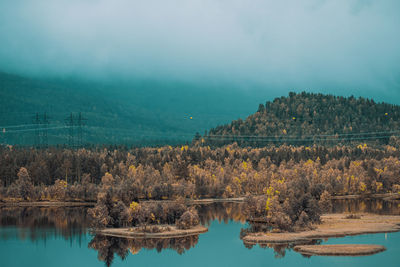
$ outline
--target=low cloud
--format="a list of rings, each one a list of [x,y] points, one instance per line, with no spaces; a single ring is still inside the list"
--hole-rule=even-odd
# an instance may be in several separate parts
[[[258,87],[267,90],[313,90],[344,94],[352,93],[369,96],[399,96],[400,86],[400,1],[394,0],[313,0],[309,1],[287,0],[254,0],[250,1],[228,0],[148,0],[144,1],[122,0],[2,0],[0,4],[0,70],[27,75],[59,77],[74,76],[97,80],[134,79],[176,80],[197,83],[231,84],[241,88]]]

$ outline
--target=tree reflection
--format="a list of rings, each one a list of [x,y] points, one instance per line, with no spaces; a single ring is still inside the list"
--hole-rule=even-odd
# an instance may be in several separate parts
[[[333,200],[333,213],[350,213],[359,212],[372,213],[386,215],[400,215],[400,208],[399,201],[386,201],[383,199],[376,199],[370,198],[372,199],[343,199]]]
[[[218,202],[220,203],[215,203],[196,205],[197,210],[200,218],[200,223],[203,225],[209,225],[211,221],[216,220],[220,222],[228,223],[231,220],[240,222],[245,223],[246,219],[244,211],[244,207],[243,203],[231,202]]]
[[[143,249],[147,249],[151,250],[154,249],[159,253],[164,250],[169,249],[175,250],[178,254],[182,254],[186,251],[194,247],[198,242],[199,235],[176,238],[155,238],[141,239],[143,238],[133,239],[123,238],[100,235],[95,235],[89,244],[88,247],[98,251],[98,259],[106,264],[106,266],[111,266],[114,259],[115,254],[119,256],[123,261],[127,256],[130,251],[134,255],[138,253]]]
[[[45,240],[52,236],[61,236],[67,240],[71,239],[73,237],[77,237],[79,238],[86,233],[90,224],[90,220],[87,215],[86,208],[78,207],[2,207],[0,210],[0,227],[15,227],[17,232],[17,233],[9,231],[0,231],[0,239],[6,239],[15,238],[23,240],[28,239],[32,241],[41,240]]]
[[[297,245],[313,245],[320,244],[323,240],[317,239],[308,241],[286,242],[281,243],[277,242],[272,243],[270,242],[257,242],[259,243],[243,240],[243,239],[247,234],[261,232],[267,232],[268,229],[265,227],[269,227],[264,223],[260,223],[255,222],[251,223],[248,223],[247,228],[242,228],[240,234],[240,239],[242,239],[244,246],[249,249],[251,249],[258,244],[260,248],[266,249],[271,248],[274,250],[274,254],[275,258],[283,258],[286,254],[286,252],[291,250]]]

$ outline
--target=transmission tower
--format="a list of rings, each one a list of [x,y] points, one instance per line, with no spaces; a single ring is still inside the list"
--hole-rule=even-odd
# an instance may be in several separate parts
[[[74,116],[72,112],[65,120],[66,124],[68,128],[68,145],[73,148],[75,147],[79,147],[83,145],[83,128],[85,125],[85,121],[87,121],[87,119],[83,117],[81,112],[76,116]],[[77,133],[77,141],[75,137],[75,136]],[[74,127],[78,129],[75,131]]]

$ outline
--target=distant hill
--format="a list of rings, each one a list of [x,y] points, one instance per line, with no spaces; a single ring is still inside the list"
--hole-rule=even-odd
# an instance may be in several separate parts
[[[80,111],[86,120],[86,125],[83,129],[83,142],[93,144],[126,144],[143,145],[170,144],[181,143],[192,140],[196,132],[203,132],[209,128],[250,114],[255,104],[259,102],[256,95],[238,91],[231,94],[226,94],[226,88],[214,87],[173,82],[156,81],[116,82],[91,82],[73,79],[44,79],[24,77],[0,72],[0,143],[29,145],[37,143],[35,128],[35,114],[39,112],[39,119],[43,120],[44,111],[49,118],[47,135],[50,144],[68,144],[69,129],[64,127],[68,116],[72,112],[76,119]],[[75,138],[78,133],[78,129],[74,128]],[[39,131],[39,135],[45,132]]]
[[[330,143],[335,144],[349,142],[369,142],[388,143],[390,136],[400,135],[400,106],[383,103],[377,103],[370,99],[350,97],[343,97],[330,95],[307,93],[303,92],[299,94],[290,93],[288,97],[281,97],[265,104],[260,104],[257,112],[249,116],[244,120],[235,120],[228,124],[212,128],[207,135],[203,136],[203,142],[206,141],[210,144],[226,144],[235,141],[242,145],[262,145],[271,143],[282,144],[305,145],[315,143]]]

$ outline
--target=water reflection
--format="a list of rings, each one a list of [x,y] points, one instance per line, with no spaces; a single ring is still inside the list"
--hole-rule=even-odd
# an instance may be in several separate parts
[[[46,240],[47,238],[61,236],[67,240],[73,237],[79,237],[86,234],[90,224],[90,220],[87,214],[87,209],[80,207],[2,207],[0,210],[0,226],[3,230],[0,233],[0,239],[7,240],[7,239],[16,238],[20,240],[24,240],[28,239],[32,241],[42,240]],[[16,231],[5,231],[9,226],[18,230]]]
[[[111,266],[116,253],[123,261],[131,251],[132,256],[138,253],[143,249],[154,249],[159,253],[166,249],[171,249],[175,251],[179,254],[183,254],[187,250],[194,247],[198,242],[199,235],[176,238],[164,238],[156,239],[158,238],[142,239],[143,238],[135,239],[131,239],[114,237],[99,235],[95,235],[93,239],[89,243],[88,247],[98,251],[98,259],[106,264],[106,266]]]
[[[34,241],[47,239],[60,236],[67,240],[84,238],[89,232],[90,219],[87,213],[87,208],[83,207],[1,207],[0,211],[0,240],[6,240],[13,239]],[[111,265],[116,256],[124,260],[128,255],[140,253],[143,249],[161,252],[165,250],[173,250],[180,254],[195,247],[198,243],[200,236],[192,236],[180,238],[148,239],[130,239],[110,237],[95,235],[87,246],[97,251],[99,260],[103,261],[107,266]],[[228,234],[234,238],[238,238],[249,231],[256,231],[260,226],[247,224],[243,203],[218,203],[195,205],[199,215],[201,224],[207,226],[214,220],[228,224],[233,221],[238,223],[236,228]],[[350,200],[334,200],[334,212],[345,212],[349,213],[360,212],[369,212],[381,214],[400,214],[400,208],[397,202],[393,202],[381,200],[365,200],[354,199]],[[273,249],[276,258],[282,258],[293,248],[295,244],[264,243],[257,246],[267,249]],[[218,234],[212,231],[203,235],[205,239],[218,238]],[[248,243],[243,243],[243,247],[250,249],[256,244]],[[312,242],[316,244],[322,240],[316,240]],[[223,229],[234,229],[227,226]]]
[[[382,199],[347,199],[345,200],[333,200],[333,213],[359,213],[361,212],[366,213],[372,213],[386,215],[400,215],[400,201],[386,201]]]
[[[283,258],[286,254],[287,251],[292,251],[295,246],[300,245],[317,245],[322,243],[322,239],[315,239],[317,240],[312,240],[305,242],[285,243],[261,243],[257,244],[248,242],[243,242],[244,246],[249,249],[251,249],[255,246],[257,245],[261,248],[268,249],[273,249],[275,258]],[[304,255],[302,256],[309,257],[311,256]]]
[[[243,223],[247,222],[246,221],[246,217],[243,209],[245,205],[243,203],[231,202],[221,202],[217,203],[212,203],[208,204],[196,205],[196,208],[198,212],[201,225],[209,225],[211,221],[217,220],[220,222],[228,223],[231,220]]]

